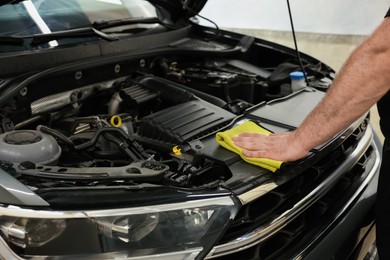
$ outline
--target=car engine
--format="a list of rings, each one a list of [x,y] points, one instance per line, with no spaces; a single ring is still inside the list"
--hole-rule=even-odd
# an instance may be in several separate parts
[[[84,185],[101,185],[99,178],[106,186],[109,181],[144,182],[191,188],[215,185],[229,178],[230,173],[223,165],[197,152],[193,145],[198,139],[213,135],[235,121],[247,109],[261,102],[290,95],[292,89],[280,87],[279,83],[274,87],[270,81],[272,77],[271,70],[262,69],[240,60],[212,59],[203,58],[196,61],[173,57],[152,57],[152,58],[112,65],[115,76],[107,75],[107,65],[81,70],[60,71],[62,73],[51,73],[22,87],[16,96],[1,107],[2,121],[0,140],[0,156],[3,166],[12,166],[23,178],[36,179],[36,186],[46,185],[42,178],[52,185],[54,179],[57,185],[71,185],[75,181]],[[326,81],[322,87],[327,87]],[[288,83],[288,77],[284,79]]]

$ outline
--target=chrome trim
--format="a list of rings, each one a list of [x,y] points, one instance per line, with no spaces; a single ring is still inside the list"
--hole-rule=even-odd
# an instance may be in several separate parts
[[[324,181],[290,209],[286,211],[277,218],[267,225],[261,226],[250,232],[225,244],[219,245],[214,247],[207,256],[206,258],[209,259],[241,251],[261,242],[273,235],[284,227],[306,208],[310,206],[328,191],[335,182],[337,182],[341,174],[355,165],[371,144],[373,137],[373,131],[370,125],[368,128],[355,149],[334,172]],[[370,180],[379,167],[377,164],[371,169],[370,176],[366,182]]]
[[[99,210],[77,211],[55,211],[41,210],[27,209],[16,206],[4,206],[0,207],[0,216],[8,216],[30,218],[62,219],[84,218],[101,217],[120,216],[142,214],[154,212],[160,212],[184,209],[201,207],[214,205],[225,206],[232,206],[235,204],[230,196],[223,196],[225,197],[205,199],[160,205],[129,208]]]
[[[268,183],[262,184],[262,185],[255,188],[251,190],[250,191],[238,196],[239,199],[243,205],[247,204],[252,201],[262,196],[272,190],[278,186],[275,182],[270,182]]]

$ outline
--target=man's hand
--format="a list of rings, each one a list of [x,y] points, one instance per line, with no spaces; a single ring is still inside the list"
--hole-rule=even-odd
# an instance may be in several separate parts
[[[285,133],[277,134],[273,134],[269,136],[259,134],[251,133],[244,133],[237,136],[233,138],[234,143],[238,146],[244,149],[243,154],[248,157],[268,158],[285,162],[289,162],[297,160],[307,155],[309,151],[304,148],[301,143],[297,142],[297,139],[294,132],[287,132]]]

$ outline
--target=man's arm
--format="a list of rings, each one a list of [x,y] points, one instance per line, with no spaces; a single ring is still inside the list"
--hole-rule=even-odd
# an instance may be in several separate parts
[[[347,61],[334,81],[327,94],[324,98],[307,117],[296,131],[280,134],[275,134],[268,137],[247,133],[242,134],[233,139],[236,145],[244,148],[244,155],[251,157],[258,157],[269,158],[284,161],[293,161],[302,158],[313,148],[323,143],[331,138],[336,134],[349,125],[372,107],[382,96],[386,94],[390,86],[390,18],[385,18],[377,30],[354,51]]]

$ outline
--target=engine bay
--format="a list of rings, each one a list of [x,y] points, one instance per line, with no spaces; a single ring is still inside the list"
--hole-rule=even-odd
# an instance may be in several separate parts
[[[3,168],[13,169],[30,187],[43,188],[48,186],[65,187],[76,185],[95,186],[142,182],[187,188],[212,187],[230,178],[232,173],[223,164],[219,164],[198,153],[190,143],[215,134],[233,123],[248,109],[260,103],[292,95],[286,68],[279,73],[277,68],[262,68],[241,60],[216,58],[205,58],[193,59],[165,56],[140,59],[79,70],[70,70],[44,75],[24,86],[0,108],[2,117],[0,133],[0,156]],[[311,72],[312,81],[321,89],[326,89],[331,82],[321,74],[320,81],[315,73]],[[298,66],[288,62],[289,72]]]

